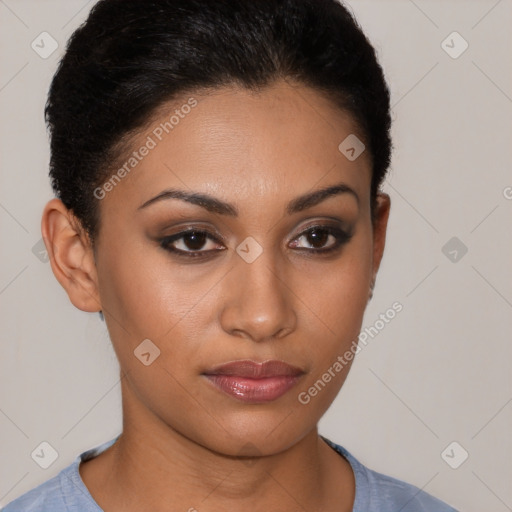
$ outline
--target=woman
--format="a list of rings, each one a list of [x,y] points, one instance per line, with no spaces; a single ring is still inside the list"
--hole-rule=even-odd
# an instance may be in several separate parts
[[[45,206],[41,227],[54,274],[77,309],[102,314],[120,364],[123,407],[123,431],[117,438],[83,454],[57,476],[9,504],[4,511],[215,511],[224,510],[444,512],[455,509],[413,486],[365,468],[348,450],[319,435],[316,425],[338,393],[351,366],[353,352],[384,249],[390,201],[380,188],[391,158],[389,91],[372,47],[347,9],[333,0],[102,0],[95,5],[86,23],[74,33],[51,86],[45,115],[51,132],[51,178],[56,197]]]

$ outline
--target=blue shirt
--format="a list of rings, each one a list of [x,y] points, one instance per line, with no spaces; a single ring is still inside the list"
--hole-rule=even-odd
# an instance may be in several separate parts
[[[456,510],[438,499],[412,485],[369,469],[362,464],[342,446],[338,445],[323,437],[325,441],[350,463],[355,476],[356,488],[353,512],[457,512]],[[93,458],[114,443],[119,438],[117,437],[92,449],[85,451],[75,459],[73,463],[62,470],[59,474],[24,494],[7,505],[0,512],[103,512],[91,495],[82,480],[78,470],[80,462]]]

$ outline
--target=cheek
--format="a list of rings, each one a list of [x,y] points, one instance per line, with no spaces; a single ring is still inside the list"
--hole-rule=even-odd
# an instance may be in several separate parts
[[[216,309],[220,303],[215,286],[225,272],[222,268],[215,272],[210,267],[198,265],[180,265],[163,251],[148,245],[134,243],[131,248],[112,247],[98,264],[101,300],[111,340],[122,368],[134,375],[139,375],[142,365],[133,354],[145,339],[150,339],[160,352],[153,366],[159,367],[159,371],[151,372],[151,378],[166,381],[159,389],[168,389],[176,386],[166,373],[165,368],[181,381],[191,374],[207,329],[211,329]],[[212,333],[209,339],[216,339]]]
[[[323,268],[318,267],[306,285],[310,290],[303,289],[302,297],[310,297],[309,303],[314,311],[318,312],[321,318],[329,328],[331,338],[339,344],[342,339],[346,341],[347,335],[357,335],[368,300],[372,268],[371,238],[362,233],[350,242],[343,251],[339,259],[330,265],[328,264]],[[311,275],[311,270],[307,273]]]
[[[164,254],[152,247],[139,246],[135,245],[125,250],[115,246],[104,255],[104,259],[98,263],[101,301],[106,310],[106,314],[112,317],[113,328],[120,331],[122,337],[128,335],[138,338],[158,338],[172,327],[190,308],[190,303],[193,299],[193,291],[182,285],[182,278],[178,268],[168,262]]]
[[[310,320],[307,329],[312,343],[308,348],[306,356],[311,363],[311,370],[307,379],[298,390],[296,412],[305,420],[310,415],[316,421],[323,415],[333,402],[347,377],[353,362],[364,313],[368,299],[372,257],[368,256],[371,245],[362,238],[360,243],[354,244],[339,261],[339,263],[317,277],[314,295],[309,292],[310,300],[306,303],[317,315],[304,315]]]
[[[203,332],[198,322],[203,319],[206,312],[198,301],[208,288],[203,279],[191,280],[187,273],[181,272],[176,264],[170,263],[165,254],[145,248],[122,251],[113,247],[99,264],[100,293],[110,337],[121,367],[126,376],[123,389],[133,407],[138,407],[139,401],[157,416],[164,418],[166,422],[187,430],[191,426],[186,422],[200,415],[196,402],[187,388],[194,361],[198,349],[193,335]],[[174,410],[189,411],[188,415],[174,415]]]
[[[216,330],[222,326],[212,326],[217,313],[224,307],[223,298],[241,294],[240,290],[224,289],[225,285],[237,286],[231,279],[221,281],[226,269],[220,265],[181,264],[161,250],[146,243],[133,243],[128,247],[128,233],[124,243],[114,241],[98,262],[101,300],[113,344],[130,353],[145,339],[150,339],[179,359],[186,353],[198,348],[196,339],[200,332],[203,337],[207,330]],[[313,338],[314,343],[322,342],[323,350],[311,355],[316,360],[322,359],[321,364],[327,363],[332,354],[357,337],[368,298],[372,264],[371,230],[363,224],[337,258],[305,260],[301,263],[288,263],[285,280],[298,299],[288,306],[296,309],[299,320],[297,337]]]
[[[262,437],[268,444],[267,433],[275,427],[278,412],[264,414],[257,425],[247,414],[237,414],[220,399],[212,405],[195,373],[199,361],[221,349],[225,355],[238,346],[238,342],[223,331],[217,315],[232,297],[243,297],[243,290],[230,278],[222,280],[227,269],[221,265],[181,265],[160,251],[135,242],[130,249],[112,246],[98,263],[101,298],[110,335],[122,368],[127,372],[130,388],[148,408],[167,423],[199,440],[210,441],[226,450],[232,439],[225,438],[227,430],[232,435]],[[348,373],[349,364],[311,398],[308,406],[298,401],[298,392],[308,392],[358,336],[367,301],[371,274],[371,236],[361,228],[337,258],[320,260],[311,259],[300,264],[289,263],[285,272],[285,279],[291,291],[289,307],[294,308],[298,319],[297,330],[284,341],[288,352],[309,365],[310,373],[300,389],[295,389],[286,406],[294,411],[295,423],[283,422],[283,428],[276,430],[274,442],[278,445],[289,437],[299,437],[319,419],[332,402]],[[154,341],[161,353],[150,366],[145,366],[134,355],[134,351],[145,338]],[[174,411],[188,411],[179,414]]]
[[[372,241],[369,230],[358,235],[347,245],[340,258],[330,266],[318,271],[308,279],[308,283],[301,291],[301,296],[310,298],[304,302],[308,307],[304,309],[305,317],[308,321],[307,330],[312,343],[308,348],[306,356],[311,362],[311,371],[301,390],[311,402],[306,408],[313,408],[319,416],[327,409],[336,396],[347,376],[353,361],[353,353],[357,348],[357,341],[368,299],[372,270]],[[307,313],[310,308],[315,314]],[[347,351],[353,351],[345,358]],[[343,357],[340,365],[338,357]]]

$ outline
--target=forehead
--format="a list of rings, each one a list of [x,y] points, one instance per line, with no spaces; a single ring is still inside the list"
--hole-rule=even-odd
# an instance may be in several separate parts
[[[192,93],[159,109],[147,126],[131,140],[128,150],[112,170],[113,175],[123,168],[122,176],[109,191],[102,203],[102,211],[110,206],[129,205],[137,207],[152,196],[169,187],[177,187],[197,191],[246,202],[266,196],[274,200],[284,200],[310,189],[316,184],[327,185],[345,180],[364,197],[369,191],[371,176],[369,155],[365,151],[355,160],[348,159],[339,149],[340,144],[349,137],[363,138],[353,118],[319,93],[309,88],[281,81],[256,92],[236,87],[227,87],[197,94]]]

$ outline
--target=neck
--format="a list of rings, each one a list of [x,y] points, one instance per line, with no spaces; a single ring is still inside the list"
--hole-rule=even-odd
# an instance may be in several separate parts
[[[91,471],[86,471],[87,464],[82,465],[82,477],[99,505],[107,512],[148,509],[156,512],[174,510],[197,512],[242,510],[260,511],[279,510],[283,512],[300,510],[351,511],[354,499],[355,485],[353,474],[348,462],[329,447],[318,435],[316,426],[300,440],[282,451],[265,456],[239,457],[216,452],[201,442],[189,438],[163,422],[131,395],[128,390],[123,390],[123,432],[116,443],[103,456],[103,469],[99,468],[101,455],[91,460],[90,469],[97,458],[96,487]]]

